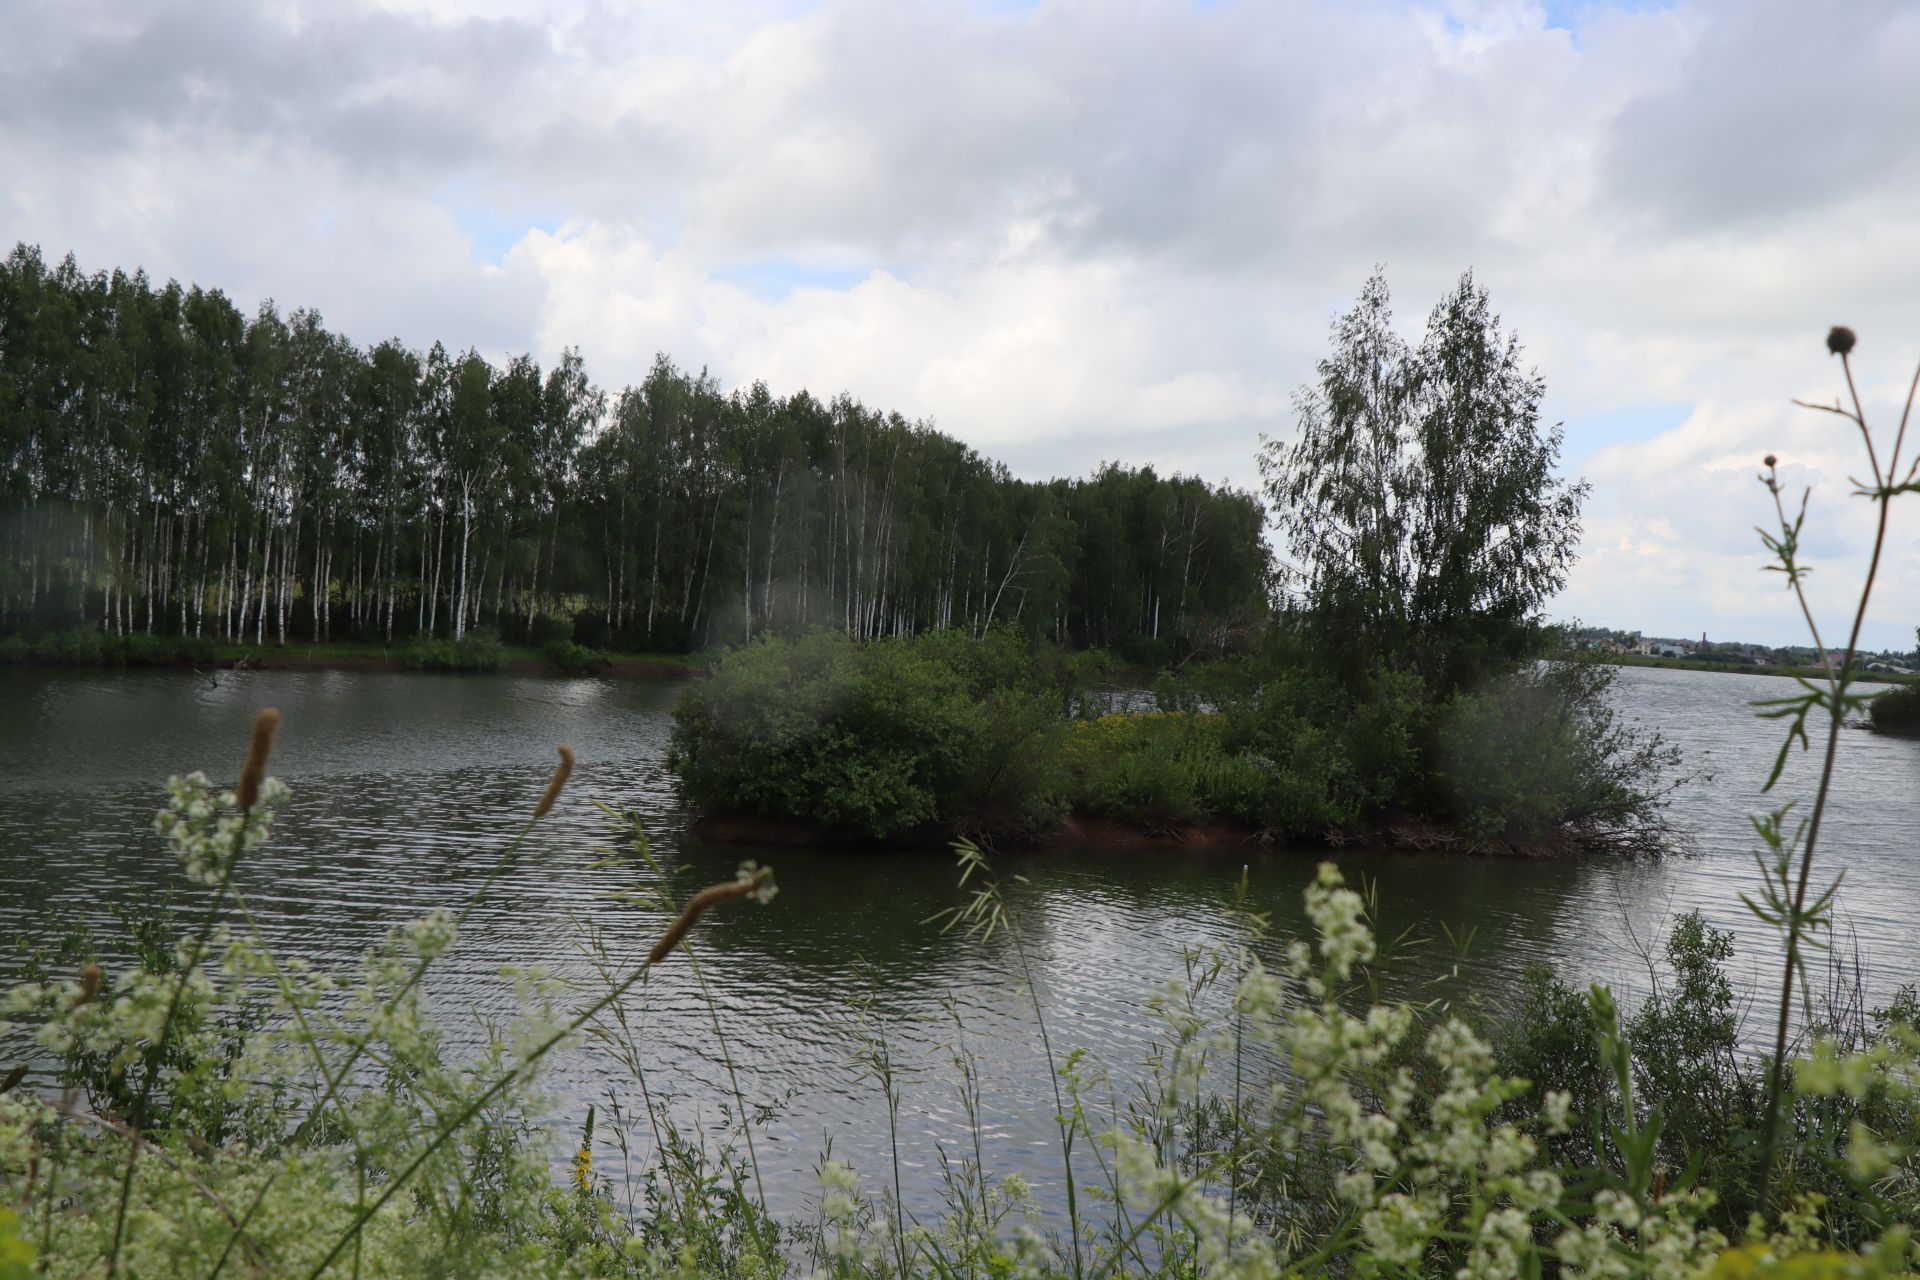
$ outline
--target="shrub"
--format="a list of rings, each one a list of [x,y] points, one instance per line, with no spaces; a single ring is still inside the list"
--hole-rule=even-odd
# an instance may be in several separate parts
[[[1920,734],[1920,684],[1905,684],[1897,688],[1880,693],[1868,703],[1869,720],[1873,729],[1880,732],[1906,734]]]
[[[543,658],[556,673],[583,676],[596,674],[611,665],[612,658],[603,651],[577,644],[569,640],[556,640],[546,645],[543,650]]]
[[[184,636],[162,636],[135,631],[124,636],[107,638],[104,648],[105,660],[128,666],[212,665],[216,661],[217,652],[215,644],[204,637]]]
[[[64,665],[98,665],[103,661],[105,654],[105,637],[97,626],[83,625],[43,636],[34,643],[33,656],[36,660]]]
[[[613,647],[614,633],[603,614],[589,611],[578,615],[572,619],[569,636],[573,641],[591,647],[604,649]]]
[[[473,630],[457,640],[424,637],[414,640],[404,652],[403,661],[408,669],[459,672],[486,672],[498,670],[505,662],[505,651],[497,636],[489,631]]]
[[[558,643],[575,641],[575,621],[571,616],[541,613],[535,616],[528,630],[528,644],[543,648]]]
[[[1515,673],[1479,692],[1459,695],[1440,712],[1430,771],[1430,802],[1480,844],[1528,844],[1574,832],[1604,834],[1654,846],[1662,832],[1657,816],[1663,796],[1662,774],[1678,765],[1678,753],[1657,735],[1647,735],[1620,722],[1606,697],[1616,671],[1593,662],[1542,662]]]
[[[950,633],[856,644],[837,633],[817,633],[795,639],[769,637],[717,660],[710,679],[689,691],[676,708],[669,765],[679,774],[684,794],[696,807],[792,819],[884,839],[926,824],[976,823],[999,829],[1027,828],[1057,819],[1051,798],[1054,748],[1068,695],[1055,662],[1010,636],[976,643]]]
[[[1064,801],[1074,811],[1110,816],[1152,827],[1187,822],[1211,815],[1208,783],[1224,761],[1216,716],[1161,712],[1136,715],[1117,714],[1073,723],[1062,753]]]

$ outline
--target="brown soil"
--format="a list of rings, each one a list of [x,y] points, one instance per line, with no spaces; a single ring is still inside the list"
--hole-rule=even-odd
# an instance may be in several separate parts
[[[1629,855],[1651,852],[1613,837],[1565,833],[1528,841],[1474,842],[1449,825],[1420,816],[1397,815],[1389,819],[1282,842],[1290,848],[1305,845],[1455,856],[1562,857],[1601,852]],[[1248,824],[1225,821],[1180,824],[1152,829],[1105,816],[1073,815],[1052,831],[997,838],[1002,847],[1054,850],[1081,848],[1119,849],[1224,850],[1275,844],[1274,834]],[[712,814],[698,820],[692,831],[697,840],[717,844],[917,850],[941,848],[958,832],[932,824],[879,841],[853,833],[831,831],[811,824],[747,814]]]

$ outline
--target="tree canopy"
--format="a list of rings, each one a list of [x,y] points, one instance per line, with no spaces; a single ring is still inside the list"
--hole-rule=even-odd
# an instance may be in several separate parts
[[[1441,690],[1460,687],[1526,652],[1541,607],[1563,584],[1575,557],[1586,485],[1555,473],[1563,430],[1539,419],[1544,382],[1524,365],[1517,337],[1505,331],[1469,271],[1433,309],[1418,346],[1394,332],[1386,277],[1376,270],[1353,308],[1332,323],[1333,349],[1297,396],[1298,434],[1292,442],[1267,440],[1261,459],[1265,490],[1291,555],[1286,580],[1291,602],[1324,644],[1364,671],[1393,658],[1410,662]]]
[[[642,382],[610,394],[593,385],[576,351],[546,370],[525,354],[498,364],[436,344],[423,353],[392,339],[363,348],[328,330],[312,310],[241,312],[221,293],[121,272],[88,274],[20,245],[0,265],[0,631],[79,625],[265,640],[455,634],[480,622],[525,635],[539,613],[569,614],[583,642],[678,650],[747,639],[769,630],[832,626],[856,638],[1004,624],[1071,643],[1170,654],[1266,609],[1270,567],[1258,497],[1219,484],[1109,464],[1087,479],[1027,482],[932,427],[840,397],[776,396],[759,383],[733,392],[660,356]]]

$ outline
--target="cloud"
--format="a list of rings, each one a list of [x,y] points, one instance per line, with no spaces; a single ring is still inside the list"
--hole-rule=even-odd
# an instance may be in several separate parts
[[[1568,421],[1566,465],[1594,480],[1584,559],[1559,608],[1646,631],[1793,639],[1792,611],[1755,585],[1765,496],[1750,477],[1770,449],[1814,490],[1822,602],[1836,608],[1869,526],[1845,495],[1856,446],[1786,402],[1839,389],[1819,338],[1835,319],[1855,324],[1876,414],[1897,400],[1919,276],[1916,142],[1920,13],[1888,0],[1832,8],[1774,0],[1544,6],[1528,2],[1045,0],[1033,5],[845,0],[607,5],[591,0],[288,0],[270,4],[21,0],[0,57],[0,238],[223,288],[243,304],[311,305],[351,336],[553,356],[577,344],[602,383],[638,379],[658,351],[731,382],[838,393],[928,419],[1029,475],[1083,471],[1112,458],[1252,483],[1258,436],[1291,431],[1290,398],[1325,347],[1327,321],[1383,262],[1408,326],[1470,265],[1548,380],[1550,415]],[[1919,571],[1911,539],[1892,556],[1880,641],[1905,644]]]

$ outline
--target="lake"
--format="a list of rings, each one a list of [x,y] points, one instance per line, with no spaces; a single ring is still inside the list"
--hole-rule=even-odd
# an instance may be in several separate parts
[[[581,762],[563,802],[469,924],[429,986],[434,1003],[470,1029],[464,1010],[502,1011],[511,997],[501,966],[539,964],[578,978],[584,930],[597,927],[623,962],[642,957],[664,925],[659,914],[610,899],[636,872],[594,865],[620,834],[592,799],[640,813],[679,893],[729,876],[742,857],[774,865],[782,888],[770,906],[730,905],[704,919],[695,935],[747,1103],[776,1107],[758,1148],[777,1212],[800,1212],[816,1159],[828,1145],[878,1186],[886,1173],[887,1117],[878,1087],[853,1064],[865,1034],[882,1028],[902,1073],[906,1200],[925,1210],[935,1201],[940,1150],[971,1146],[949,1055],[957,1025],[979,1062],[988,1173],[1022,1173],[1048,1197],[1058,1173],[1049,1078],[1008,937],[974,942],[928,922],[962,900],[951,854],[704,847],[688,839],[664,756],[677,682],[324,672],[222,673],[216,686],[193,674],[0,668],[0,937],[46,940],[67,920],[110,929],[115,907],[153,900],[178,883],[175,864],[149,824],[167,774],[199,768],[226,782],[237,772],[254,710],[272,704],[286,713],[274,770],[293,790],[270,843],[245,866],[237,882],[277,947],[343,968],[400,921],[466,900],[540,796],[560,742],[573,744]],[[1222,913],[1245,866],[1255,909],[1270,911],[1282,935],[1300,927],[1300,892],[1323,857],[1378,887],[1382,933],[1427,940],[1404,950],[1391,978],[1400,992],[1499,1001],[1530,961],[1552,962],[1570,979],[1644,991],[1667,921],[1693,907],[1742,936],[1733,974],[1749,988],[1778,982],[1771,937],[1748,917],[1737,895],[1754,887],[1750,814],[1811,793],[1816,757],[1796,755],[1773,798],[1758,793],[1779,740],[1779,724],[1754,720],[1749,702],[1790,692],[1791,682],[1760,676],[1625,668],[1615,689],[1621,711],[1679,742],[1691,766],[1712,772],[1676,795],[1671,815],[1693,851],[1657,861],[1516,861],[1286,848],[1197,852],[1089,850],[1001,857],[1018,928],[1058,1051],[1081,1046],[1123,1086],[1154,1029],[1145,1001],[1157,983],[1179,971],[1183,949],[1227,939]],[[1920,742],[1846,730],[1823,847],[1825,867],[1844,870],[1842,950],[1863,960],[1875,998],[1920,973]],[[651,1088],[684,1128],[719,1127],[729,1095],[711,1013],[682,956],[673,958],[637,993]],[[590,1101],[603,1104],[617,1073],[590,1045],[562,1054],[550,1075],[556,1124],[576,1130]],[[21,951],[0,952],[0,978],[18,971]]]

